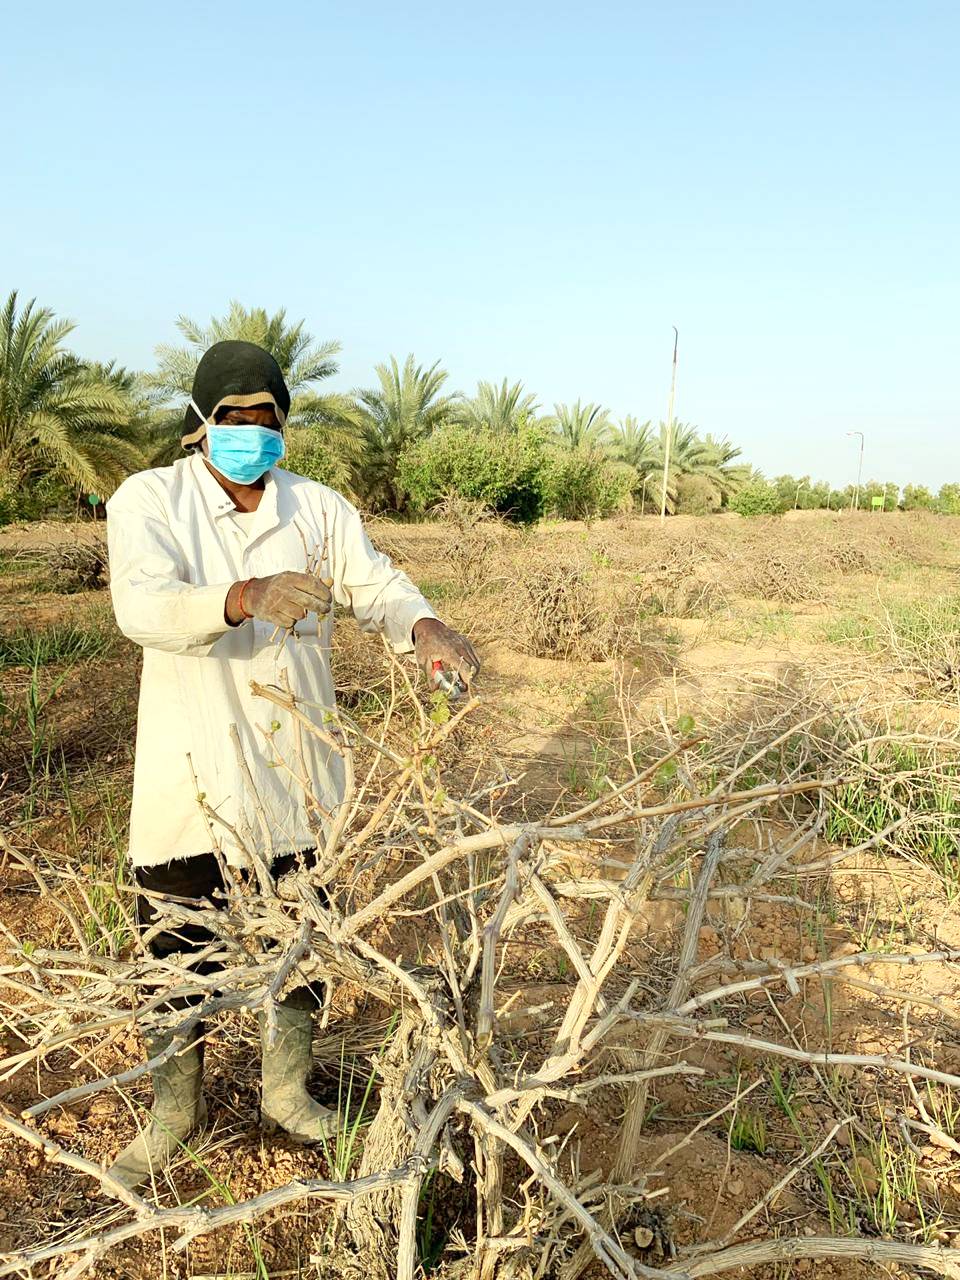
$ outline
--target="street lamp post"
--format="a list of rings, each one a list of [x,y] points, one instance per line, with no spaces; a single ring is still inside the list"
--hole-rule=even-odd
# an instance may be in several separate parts
[[[664,466],[660,516],[661,524],[665,522],[670,459],[672,445],[674,404],[677,369],[678,347],[678,329],[672,325],[675,336],[673,355],[671,384],[668,409],[668,418],[666,426],[666,439],[664,453]]]
[[[862,431],[854,430],[846,433],[849,436],[858,436],[860,440],[858,471],[854,499],[851,505],[851,510],[859,509],[859,495],[861,486],[862,476],[864,445],[864,434]]]

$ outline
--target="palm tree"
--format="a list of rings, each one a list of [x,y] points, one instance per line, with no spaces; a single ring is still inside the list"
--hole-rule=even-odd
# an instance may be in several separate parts
[[[571,449],[600,446],[606,443],[612,429],[609,410],[593,403],[582,405],[579,399],[574,405],[555,404],[555,416],[550,423],[554,430],[561,438],[565,446]]]
[[[750,467],[742,463],[734,465],[736,459],[742,456],[742,450],[738,447],[733,446],[727,437],[715,438],[708,432],[703,438],[705,456],[703,460],[703,473],[707,475],[715,485],[722,503],[726,503],[746,482],[750,474]]]
[[[206,327],[181,314],[176,323],[188,346],[157,346],[158,369],[146,379],[159,408],[154,415],[151,432],[155,444],[154,465],[172,461],[179,452],[183,403],[190,395],[195,370],[201,356],[215,342],[232,339],[253,342],[271,353],[279,364],[291,395],[291,405],[288,425],[292,432],[308,427],[320,432],[325,447],[354,459],[359,447],[361,417],[352,398],[339,393],[320,394],[313,389],[313,385],[339,372],[335,357],[340,348],[338,341],[317,342],[304,328],[304,321],[288,322],[284,308],[271,315],[263,308],[246,308],[235,300],[224,318],[212,317]]]
[[[531,393],[524,393],[523,384],[519,381],[509,386],[505,377],[499,386],[485,381],[478,382],[476,395],[472,397],[463,396],[455,409],[456,420],[466,426],[477,430],[506,431],[515,431],[526,421],[534,417],[538,406],[535,395]]]
[[[708,473],[711,465],[711,455],[705,443],[698,433],[697,428],[689,424],[674,423],[670,455],[670,463],[667,481],[667,511],[675,511],[678,494],[678,481],[681,476]],[[658,508],[663,485],[664,465],[667,437],[667,425],[661,421],[657,438],[654,444],[654,461],[648,472],[648,493],[656,496]]]
[[[608,450],[613,458],[632,467],[637,474],[637,482],[634,486],[635,495],[639,490],[641,510],[645,507],[651,474],[657,466],[658,451],[651,424],[649,420],[641,424],[633,415],[626,415],[613,431],[608,441]]]
[[[128,408],[131,437],[141,441],[150,424],[153,411],[153,402],[146,375],[139,371],[129,369],[113,360],[108,362],[84,361],[82,378],[95,385],[108,385],[124,398]]]
[[[308,393],[297,396],[295,416],[292,403],[286,431],[288,449],[293,463],[298,452],[313,451],[323,453],[329,460],[326,481],[356,498],[355,478],[360,468],[364,452],[364,416],[360,407],[352,396],[340,393],[314,394]]]
[[[189,398],[197,363],[206,350],[217,341],[238,340],[252,342],[270,352],[280,365],[292,398],[315,382],[335,374],[339,369],[334,357],[340,351],[339,343],[332,340],[318,344],[304,329],[304,321],[288,324],[285,308],[271,315],[263,308],[248,309],[234,299],[225,317],[212,317],[206,327],[181,314],[175,323],[189,345],[183,348],[162,344],[155,349],[159,367],[148,379],[152,387],[165,398]]]
[[[440,395],[440,391],[448,375],[437,362],[428,369],[416,364],[412,354],[407,356],[402,372],[395,357],[391,356],[389,364],[375,366],[379,386],[355,391],[362,415],[363,461],[356,478],[357,491],[373,509],[402,510],[406,500],[397,483],[397,464],[404,449],[422,439],[453,418],[457,397]]]
[[[640,424],[633,415],[626,415],[611,434],[609,445],[612,455],[619,460],[633,466],[641,473],[655,463],[656,453],[651,421]]]
[[[17,311],[17,292],[12,290],[0,315],[0,490],[11,494],[46,477],[106,498],[126,475],[144,465],[136,440],[126,372],[109,366],[88,366],[62,345],[75,326],[67,320],[56,320],[50,308],[37,308],[34,299]]]

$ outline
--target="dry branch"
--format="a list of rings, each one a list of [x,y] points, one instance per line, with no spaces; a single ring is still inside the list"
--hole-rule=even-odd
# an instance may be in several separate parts
[[[710,1251],[658,1268],[636,1258],[624,1244],[618,1220],[649,1195],[638,1155],[649,1090],[664,1078],[704,1073],[681,1057],[686,1042],[707,1040],[815,1066],[845,1064],[958,1087],[960,1078],[917,1061],[917,1054],[846,1054],[746,1035],[715,1012],[778,983],[792,990],[874,964],[952,965],[960,954],[945,946],[922,955],[859,954],[832,961],[767,967],[715,957],[698,964],[698,945],[708,906],[804,900],[776,892],[780,880],[802,876],[820,825],[815,806],[843,775],[842,765],[816,771],[795,759],[770,782],[746,788],[743,778],[791,739],[791,721],[771,719],[763,742],[745,738],[717,782],[696,789],[702,735],[665,743],[639,771],[631,755],[603,795],[566,813],[547,812],[530,821],[502,820],[495,800],[508,790],[502,780],[457,794],[443,763],[468,731],[475,700],[438,725],[416,704],[412,742],[372,738],[339,712],[302,701],[281,681],[253,690],[297,726],[343,756],[347,791],[335,812],[322,817],[320,860],[275,884],[266,861],[248,848],[255,876],[231,875],[215,909],[153,895],[157,929],[201,921],[214,937],[203,956],[223,968],[204,977],[182,954],[157,959],[136,939],[125,956],[105,955],[90,943],[70,898],[71,877],[17,850],[7,853],[60,908],[77,947],[26,947],[7,929],[11,960],[0,968],[0,1015],[20,1042],[0,1063],[0,1077],[31,1098],[19,1120],[0,1111],[0,1127],[82,1178],[92,1178],[129,1216],[120,1224],[31,1243],[0,1258],[0,1275],[42,1275],[45,1263],[74,1255],[69,1274],[77,1278],[116,1245],[159,1230],[176,1230],[176,1249],[213,1230],[253,1222],[296,1202],[331,1201],[330,1228],[345,1277],[414,1280],[419,1199],[426,1174],[472,1181],[476,1217],[463,1237],[467,1254],[443,1263],[458,1280],[521,1280],[560,1272],[571,1278],[596,1257],[616,1277],[705,1275],[766,1260],[868,1254],[866,1241],[807,1239],[731,1244],[802,1166],[797,1166]],[[345,1180],[297,1180],[234,1205],[162,1207],[118,1187],[98,1164],[54,1141],[36,1125],[53,1110],[140,1081],[152,1066],[189,1045],[198,1022],[263,1011],[269,1028],[274,1004],[295,980],[341,984],[395,1016],[395,1030],[374,1058],[379,1100],[356,1166]],[[610,1088],[627,1092],[627,1113],[615,1166],[589,1184],[579,1175],[575,1141],[556,1132],[558,1104],[582,1103]],[[642,982],[630,958],[639,920],[651,902],[672,899],[687,907],[682,940],[658,978]],[[513,954],[544,941],[571,971],[557,998],[520,1011],[503,988]],[[174,1035],[171,1045],[150,1062],[105,1069],[104,1034],[132,1024]],[[71,1051],[87,1077],[50,1097],[36,1097],[37,1071],[47,1054]],[[871,1241],[872,1257],[958,1274],[944,1250]],[[759,858],[734,846],[731,834],[747,819],[758,826],[771,819]],[[390,724],[399,699],[415,697],[404,672],[391,672]],[[518,1011],[533,1024],[522,1059],[515,1054],[512,1028]],[[675,764],[688,794],[665,793],[656,780]],[[804,806],[799,832],[782,835],[782,820]],[[580,906],[598,902],[596,924],[584,925]],[[403,923],[416,925],[416,951],[403,943]],[[286,775],[310,787],[297,760],[291,760]],[[251,762],[242,760],[250,800],[256,799]],[[263,846],[271,834],[257,805]],[[307,811],[321,813],[314,796],[306,794]],[[236,735],[224,747],[243,753]]]

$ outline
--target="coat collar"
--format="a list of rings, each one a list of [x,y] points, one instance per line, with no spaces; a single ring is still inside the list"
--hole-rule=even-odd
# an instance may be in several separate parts
[[[198,451],[190,456],[189,463],[194,479],[199,488],[208,509],[216,520],[233,513],[236,508],[231,497],[220,485],[205,464],[202,454]],[[280,521],[278,506],[278,480],[275,468],[266,473],[264,489],[249,536],[249,543],[276,527]]]

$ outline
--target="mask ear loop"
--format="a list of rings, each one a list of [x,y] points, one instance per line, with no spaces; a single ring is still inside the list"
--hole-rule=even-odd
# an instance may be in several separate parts
[[[201,425],[206,426],[216,425],[215,422],[210,421],[191,397],[189,401],[190,406],[198,416]]]

